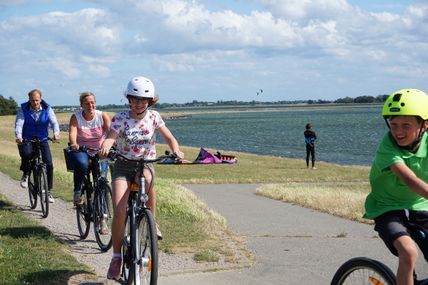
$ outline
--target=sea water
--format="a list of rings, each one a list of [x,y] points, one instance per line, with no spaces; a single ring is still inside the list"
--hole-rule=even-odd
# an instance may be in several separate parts
[[[381,115],[381,106],[365,107],[350,107],[326,109],[283,109],[271,111],[259,111],[255,112],[247,111],[206,113],[194,114],[183,119],[167,120],[167,125],[181,145],[207,148],[214,150],[235,151],[266,155],[306,159],[305,143],[303,134],[306,123],[310,122],[318,138],[316,142],[316,160],[346,165],[370,165],[374,156],[378,144],[385,133],[388,129]]]

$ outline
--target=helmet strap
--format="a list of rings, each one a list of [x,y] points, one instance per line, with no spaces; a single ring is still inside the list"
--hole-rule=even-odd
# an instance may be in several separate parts
[[[411,152],[413,152],[420,143],[423,135],[425,131],[424,128],[424,120],[421,124],[420,131],[419,129],[419,134],[417,138],[414,142],[407,146],[403,147],[401,148],[403,148],[410,151]]]
[[[386,117],[384,117],[384,120],[389,130],[391,129],[390,126],[389,121],[388,123],[388,118]]]

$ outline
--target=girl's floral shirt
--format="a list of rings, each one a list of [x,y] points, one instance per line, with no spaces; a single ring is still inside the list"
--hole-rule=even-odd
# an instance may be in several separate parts
[[[148,159],[152,159],[156,158],[156,151],[155,147],[156,141],[156,135],[155,131],[159,128],[165,126],[165,124],[162,118],[158,112],[153,110],[147,110],[146,114],[143,119],[134,119],[130,117],[130,111],[124,111],[116,114],[112,119],[110,128],[119,135],[116,141],[117,147],[117,151],[121,154],[130,159],[134,159],[143,157]]]

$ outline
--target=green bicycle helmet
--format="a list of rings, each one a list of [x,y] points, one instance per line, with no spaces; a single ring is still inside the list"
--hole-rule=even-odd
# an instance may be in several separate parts
[[[416,89],[403,89],[395,92],[390,95],[385,102],[382,112],[382,116],[386,118],[390,116],[398,116],[402,115],[407,116],[417,116],[421,117],[424,121],[428,119],[428,95],[424,92],[420,90]]]

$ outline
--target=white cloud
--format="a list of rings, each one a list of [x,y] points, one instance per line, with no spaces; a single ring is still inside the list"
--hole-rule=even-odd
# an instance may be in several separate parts
[[[111,74],[111,72],[109,68],[105,66],[101,65],[90,64],[88,70],[95,75],[100,78],[108,78]]]
[[[71,79],[76,79],[80,77],[81,73],[81,72],[74,62],[66,59],[64,58],[52,58],[49,62],[49,67],[53,70],[55,70],[65,75],[66,78]]]
[[[336,18],[344,14],[344,13],[349,14],[353,9],[346,0],[273,0],[259,0],[263,4],[277,16],[281,18],[290,19],[300,21],[305,21],[309,19],[327,19]]]
[[[65,60],[63,61],[78,65],[82,63],[79,60],[81,56],[103,57],[115,54],[118,50],[120,46],[118,29],[113,25],[109,25],[108,14],[104,11],[93,9],[85,9],[74,13],[54,12],[36,16],[20,17],[14,17],[2,22],[0,28],[0,32],[4,38],[13,39],[13,44],[17,50],[21,49],[23,52],[19,62],[10,62],[10,57],[3,57],[4,61],[9,62],[14,65],[22,62],[38,64],[39,61],[49,61],[51,57]],[[80,73],[67,71],[63,73],[74,78]],[[11,53],[17,53],[12,50]],[[66,64],[68,67],[72,64]]]
[[[187,71],[194,71],[196,66],[198,66],[198,69],[215,69],[220,66],[222,67],[224,62],[228,62],[230,67],[236,66],[242,64],[241,60],[245,60],[246,56],[245,52],[237,51],[227,51],[217,50],[219,51],[200,52],[196,52],[189,54],[184,53],[182,54],[176,54],[162,55],[156,56],[155,60],[156,64],[160,66],[160,68],[166,70],[170,72]]]
[[[239,94],[239,89],[262,81],[265,86],[270,85],[279,98],[284,89],[295,89],[297,94],[303,94],[302,85],[309,97],[317,89],[330,88],[334,85],[358,92],[358,88],[349,88],[350,85],[361,86],[363,82],[387,86],[394,79],[395,84],[408,81],[415,82],[414,78],[426,77],[428,58],[428,4],[409,5],[404,11],[368,11],[342,0],[257,0],[235,1],[236,6],[252,2],[256,8],[244,14],[236,8],[232,10],[220,9],[213,10],[203,4],[215,0],[140,0],[109,1],[93,0],[87,2],[98,8],[76,9],[72,11],[57,9],[33,15],[4,17],[0,22],[0,37],[7,40],[0,42],[0,86],[12,90],[7,77],[18,76],[27,79],[23,89],[31,89],[36,81],[55,88],[55,81],[88,89],[99,79],[102,84],[97,85],[97,94],[108,93],[112,90],[122,89],[113,84],[119,85],[135,74],[147,74],[154,78],[163,78],[162,84],[179,84],[163,90],[181,90],[188,96],[203,96],[205,84],[210,86],[210,98],[215,97],[216,88],[233,90],[232,94]],[[194,82],[191,87],[181,84],[182,78]],[[421,80],[419,89],[428,84]],[[9,5],[19,6],[18,2]]]

